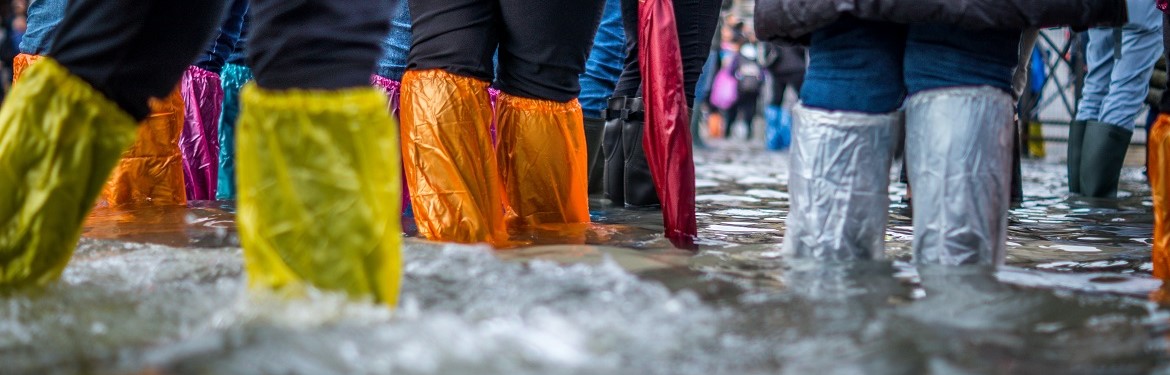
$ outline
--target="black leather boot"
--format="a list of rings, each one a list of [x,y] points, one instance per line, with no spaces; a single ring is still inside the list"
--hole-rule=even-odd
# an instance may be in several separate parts
[[[603,170],[604,162],[605,158],[602,152],[602,138],[605,126],[605,120],[602,118],[590,118],[586,117],[584,120],[584,128],[588,160],[587,162],[588,180],[588,193],[591,195],[602,192]]]
[[[1115,198],[1117,193],[1120,174],[1132,136],[1133,131],[1111,124],[1089,121],[1084,128],[1083,156],[1081,157],[1080,180],[1080,188],[1085,196],[1100,198]]]
[[[624,191],[624,175],[625,159],[623,151],[623,126],[622,115],[627,101],[627,97],[616,97],[609,99],[605,117],[601,149],[603,158],[602,187],[604,198],[609,199],[613,205],[621,206],[625,204]]]
[[[624,175],[624,190],[626,206],[639,207],[654,207],[660,204],[645,154],[643,146],[644,126],[644,115],[641,98],[635,98],[627,101],[627,112],[623,125],[622,140],[625,158]]]

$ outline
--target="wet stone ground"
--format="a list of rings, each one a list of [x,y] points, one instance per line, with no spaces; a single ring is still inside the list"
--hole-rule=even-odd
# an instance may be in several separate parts
[[[730,143],[717,143],[697,153],[700,250],[696,253],[673,249],[661,235],[660,213],[607,207],[601,199],[593,199],[594,224],[529,228],[512,234],[526,246],[498,250],[409,239],[405,245],[406,269],[402,301],[396,311],[318,291],[292,300],[246,289],[230,202],[195,202],[188,208],[98,209],[89,220],[83,240],[62,281],[46,289],[0,296],[0,374],[208,374],[713,374],[1094,373],[1123,374],[1169,371],[1166,333],[1170,331],[1170,315],[1146,297],[1161,283],[1150,277],[1149,250],[1152,222],[1149,192],[1140,168],[1126,168],[1120,201],[1095,201],[1065,197],[1063,166],[1049,162],[1025,163],[1025,202],[1011,212],[1008,265],[999,270],[919,268],[910,265],[911,224],[902,184],[893,184],[886,261],[827,264],[784,258],[780,251],[787,207],[785,155]]]

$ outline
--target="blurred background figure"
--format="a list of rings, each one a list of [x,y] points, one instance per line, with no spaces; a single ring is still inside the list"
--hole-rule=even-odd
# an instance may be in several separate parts
[[[738,121],[742,121],[746,130],[745,139],[751,140],[753,132],[753,122],[757,113],[757,107],[765,80],[765,70],[758,60],[759,55],[757,46],[749,41],[746,35],[741,35],[733,42],[737,51],[730,58],[730,62],[726,68],[735,80],[736,97],[734,103],[724,111],[723,117],[726,125],[724,137],[728,139],[732,138],[734,128]]]
[[[791,115],[788,109],[784,107],[786,94],[790,87],[794,93],[798,94],[803,83],[805,71],[807,66],[807,58],[805,48],[801,46],[778,45],[767,43],[762,43],[763,54],[762,61],[767,70],[770,86],[768,105],[765,110],[766,138],[766,147],[771,150],[784,150],[789,147],[791,140]]]
[[[1069,192],[1091,197],[1108,198],[1116,197],[1120,173],[1136,123],[1136,119],[1147,96],[1153,68],[1163,51],[1161,14],[1153,5],[1152,0],[1127,0],[1129,21],[1122,28],[1102,27],[1090,29],[1087,34],[1089,39],[1086,54],[1088,70],[1076,116],[1070,127],[1068,152]]]

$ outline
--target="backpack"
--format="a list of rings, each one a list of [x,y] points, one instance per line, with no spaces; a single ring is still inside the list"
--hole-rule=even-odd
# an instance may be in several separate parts
[[[742,93],[758,93],[761,89],[763,85],[765,72],[763,66],[754,60],[741,57],[738,59],[735,73],[738,83],[738,91]]]

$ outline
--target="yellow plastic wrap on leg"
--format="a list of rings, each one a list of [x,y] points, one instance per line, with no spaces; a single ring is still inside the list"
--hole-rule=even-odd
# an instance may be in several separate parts
[[[576,100],[565,103],[524,98],[501,93],[499,99],[497,121],[499,136],[498,158],[500,171],[506,194],[506,219],[510,225],[532,225],[552,223],[589,223],[587,153],[581,107]]]
[[[22,80],[15,84],[0,111],[0,240],[0,286],[6,287],[47,284],[57,278],[70,258],[79,237],[83,220],[92,207],[103,184],[124,150],[133,142],[137,127],[133,118],[89,85],[48,57],[25,70]]]
[[[507,241],[496,156],[489,130],[492,116],[486,82],[437,70],[407,71],[403,79],[400,112],[403,129],[403,154],[415,218],[420,234],[429,239],[464,243],[487,242],[499,245]]]
[[[1149,157],[1148,176],[1152,190],[1155,223],[1152,260],[1154,276],[1165,281],[1170,280],[1170,114],[1160,114],[1151,129],[1148,140]]]
[[[341,291],[358,298],[371,297],[390,306],[396,304],[402,270],[400,247],[400,195],[397,129],[388,112],[386,96],[371,87],[334,91],[269,91],[250,84],[241,91],[242,108],[237,135],[238,221],[250,286],[259,287],[295,287],[306,283],[321,289]]]
[[[181,154],[178,142],[184,123],[184,103],[177,87],[166,99],[151,99],[150,104],[152,112],[139,126],[137,139],[125,153],[104,187],[98,202],[98,206],[115,206],[141,204],[160,205],[185,205],[187,201],[185,189]]]

